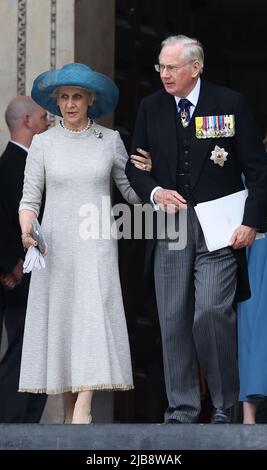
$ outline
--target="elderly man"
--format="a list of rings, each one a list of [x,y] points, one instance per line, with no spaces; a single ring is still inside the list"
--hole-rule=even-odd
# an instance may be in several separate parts
[[[198,371],[198,359],[204,370],[214,408],[212,423],[225,423],[230,421],[230,409],[237,399],[239,385],[236,358],[236,320],[233,305],[238,287],[239,299],[249,297],[249,290],[244,247],[252,245],[258,228],[264,230],[266,221],[267,181],[267,159],[251,113],[240,94],[229,89],[209,83],[200,78],[205,58],[202,47],[198,40],[181,35],[167,38],[163,41],[158,63],[155,67],[165,88],[145,98],[140,105],[132,146],[133,152],[140,147],[150,152],[152,159],[152,174],[136,169],[129,160],[126,172],[131,185],[144,202],[151,202],[165,210],[171,205],[175,208],[178,225],[180,209],[187,207],[187,246],[180,250],[169,250],[169,240],[147,240],[146,272],[153,266],[157,301],[162,337],[165,379],[169,406],[165,415],[166,423],[189,423],[198,421],[200,406]],[[212,252],[208,251],[200,225],[194,210],[195,204],[229,195],[244,189],[241,172],[245,175],[248,192],[242,224],[234,232],[228,246]]]
[[[23,335],[29,283],[29,275],[23,275],[23,261],[24,255],[18,218],[18,208],[22,193],[25,166],[28,149],[35,134],[45,131],[48,127],[46,110],[37,105],[29,96],[19,96],[12,99],[8,105],[5,114],[6,122],[10,132],[10,140],[0,160],[0,207],[1,221],[0,244],[3,250],[0,255],[1,309],[8,340],[8,344],[0,363],[0,422],[12,423],[39,422],[46,400],[45,395],[22,394],[18,392],[19,375]]]

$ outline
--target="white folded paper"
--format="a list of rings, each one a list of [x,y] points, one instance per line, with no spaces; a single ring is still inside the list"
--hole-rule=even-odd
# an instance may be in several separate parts
[[[45,268],[45,261],[43,256],[37,247],[31,246],[28,250],[26,254],[25,260],[23,266],[23,273],[30,273],[35,266],[38,269]]]
[[[197,204],[195,210],[203,232],[206,244],[209,251],[213,251],[228,246],[231,237],[234,231],[242,224],[245,202],[249,191],[246,189],[241,191],[213,200]],[[258,234],[256,238],[263,238],[265,234]]]

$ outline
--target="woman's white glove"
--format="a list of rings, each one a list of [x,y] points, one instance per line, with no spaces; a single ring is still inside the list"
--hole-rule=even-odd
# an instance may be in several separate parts
[[[45,268],[45,263],[44,258],[39,249],[34,246],[30,246],[30,247],[27,252],[23,266],[23,273],[30,273],[35,266],[38,269]]]

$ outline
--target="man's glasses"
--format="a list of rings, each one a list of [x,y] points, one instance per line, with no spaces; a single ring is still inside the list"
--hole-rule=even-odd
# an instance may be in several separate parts
[[[157,72],[161,73],[165,70],[169,72],[170,73],[175,73],[180,69],[184,67],[193,61],[189,61],[184,64],[179,66],[180,65],[169,65],[159,64],[155,64],[154,67]]]

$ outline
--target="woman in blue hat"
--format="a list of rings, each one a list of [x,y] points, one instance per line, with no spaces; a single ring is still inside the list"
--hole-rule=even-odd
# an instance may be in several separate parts
[[[96,124],[93,119],[105,116],[115,109],[118,98],[118,89],[112,80],[82,64],[73,63],[56,70],[46,72],[37,77],[33,84],[32,97],[38,104],[50,112],[61,117],[59,124],[34,138],[27,158],[23,195],[20,206],[20,219],[24,248],[36,244],[31,236],[31,221],[38,216],[43,192],[46,188],[46,200],[42,226],[48,246],[45,269],[35,270],[32,275],[28,302],[20,376],[20,392],[56,394],[64,393],[66,408],[65,423],[91,423],[91,398],[94,390],[130,390],[133,386],[130,352],[119,278],[116,239],[108,235],[113,221],[110,210],[110,177],[111,175],[125,199],[132,204],[141,202],[125,177],[124,169],[128,156],[118,132]],[[148,153],[144,152],[144,159],[141,165],[146,169]],[[101,232],[99,221],[106,226]]]

